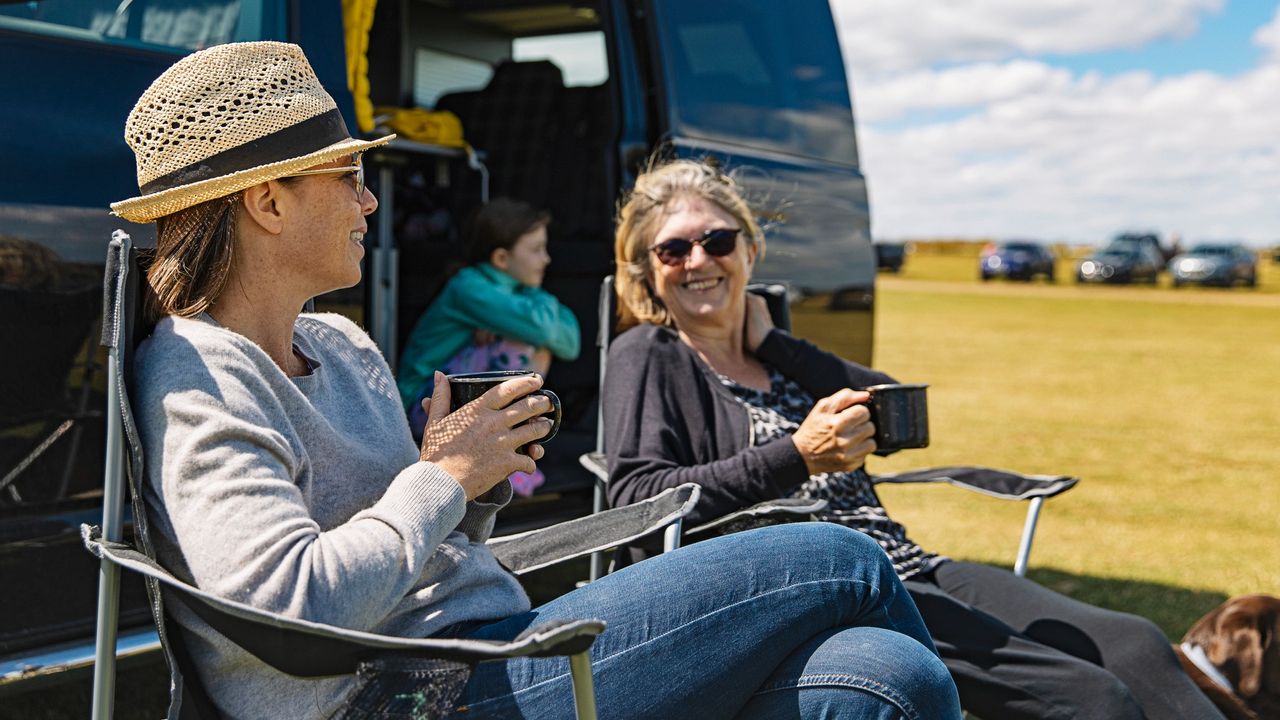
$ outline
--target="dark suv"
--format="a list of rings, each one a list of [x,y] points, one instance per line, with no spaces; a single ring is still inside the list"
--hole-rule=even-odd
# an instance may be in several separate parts
[[[876,254],[877,268],[896,273],[900,272],[905,261],[906,251],[905,244],[900,242],[878,242],[874,245]]]
[[[1077,270],[1077,283],[1125,283],[1146,282],[1154,284],[1158,281],[1158,274],[1164,265],[1164,261],[1157,248],[1151,244],[1121,237],[1082,261]]]

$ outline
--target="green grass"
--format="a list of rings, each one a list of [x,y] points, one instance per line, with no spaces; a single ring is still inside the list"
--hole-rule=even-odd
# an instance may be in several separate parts
[[[971,464],[1081,476],[1078,488],[1045,504],[1031,562],[1031,577],[1084,601],[1150,616],[1173,638],[1228,595],[1256,592],[1280,593],[1280,480],[1280,444],[1274,439],[1280,418],[1280,271],[1263,264],[1262,287],[1252,290],[1109,288],[977,282],[975,259],[915,253],[900,277],[882,277],[877,297],[875,365],[904,381],[930,383],[931,447],[869,461],[873,473],[936,465]],[[887,506],[923,546],[956,558],[1008,565],[1014,557],[1025,506],[942,487],[893,487],[882,492]]]

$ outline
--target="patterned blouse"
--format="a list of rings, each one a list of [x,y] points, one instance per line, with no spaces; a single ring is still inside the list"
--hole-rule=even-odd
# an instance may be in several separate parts
[[[827,500],[829,506],[818,518],[855,529],[873,538],[889,556],[900,579],[905,580],[934,568],[946,558],[925,551],[908,538],[904,527],[889,518],[876,493],[870,477],[863,467],[850,472],[822,473],[813,475],[792,493],[792,497]],[[751,419],[754,445],[796,432],[816,401],[793,380],[766,364],[771,388],[766,392],[743,386],[725,376],[717,374],[720,380],[745,407]]]

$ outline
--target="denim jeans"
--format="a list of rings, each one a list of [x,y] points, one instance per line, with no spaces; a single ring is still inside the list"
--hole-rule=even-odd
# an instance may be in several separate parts
[[[592,647],[591,658],[600,718],[697,718],[831,718],[945,720],[961,718],[958,695],[914,605],[881,548],[861,533],[831,524],[802,523],[751,531],[703,542],[627,567],[529,612],[471,631],[470,638],[510,639],[535,623],[572,618],[601,618],[608,626]],[[567,658],[520,659],[480,663],[459,699],[455,718],[573,718],[573,701]]]

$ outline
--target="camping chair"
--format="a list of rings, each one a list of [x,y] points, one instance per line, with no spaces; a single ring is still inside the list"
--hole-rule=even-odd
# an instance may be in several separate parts
[[[141,490],[144,480],[141,444],[131,410],[128,388],[133,352],[142,337],[138,283],[138,261],[129,236],[117,230],[109,247],[104,288],[104,343],[108,348],[107,444],[102,527],[82,525],[83,543],[101,562],[93,704],[93,718],[110,718],[114,707],[115,652],[120,567],[144,574],[159,638],[171,674],[170,719],[218,717],[213,704],[201,688],[179,632],[166,622],[165,601],[182,603],[232,641],[277,670],[303,678],[399,670],[430,679],[424,682],[425,708],[418,707],[422,717],[437,718],[449,712],[476,662],[501,658],[569,656],[578,718],[595,720],[595,703],[588,649],[606,626],[602,620],[586,619],[537,625],[510,642],[457,639],[414,639],[373,634],[286,617],[211,595],[176,578],[158,564],[147,534],[147,518]],[[537,531],[491,540],[490,546],[500,562],[518,574],[625,543],[670,525],[688,513],[698,499],[699,489],[691,483],[655,497],[652,503],[581,519]],[[123,543],[125,480],[132,494],[133,544]]]
[[[983,467],[953,466],[926,469],[871,477],[875,484],[887,483],[900,484],[944,483],[997,498],[1029,501],[1013,573],[1024,577],[1040,512],[1045,500],[1069,490],[1079,482],[1078,478],[1068,476],[1032,475]],[[780,498],[749,507],[689,530],[687,536],[694,540],[765,525],[807,519],[825,508],[825,502]],[[598,306],[599,318],[600,377],[599,392],[602,401],[608,349],[617,313],[613,276],[608,276],[602,283]],[[600,412],[597,427],[596,451],[580,456],[580,463],[596,478],[593,505],[595,513],[605,508],[608,477],[608,463],[604,448],[603,416]],[[785,286],[752,284],[748,290],[765,296],[775,327],[790,331],[790,313]],[[603,571],[603,556],[597,553],[592,560],[592,577]]]

